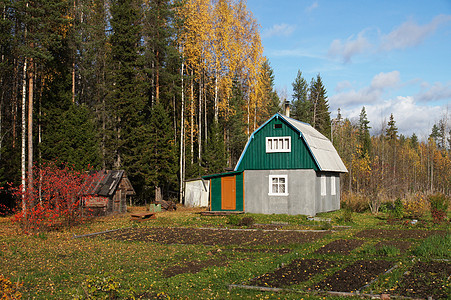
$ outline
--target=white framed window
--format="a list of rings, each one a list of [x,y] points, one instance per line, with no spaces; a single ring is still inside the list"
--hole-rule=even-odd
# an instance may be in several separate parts
[[[268,153],[281,152],[291,152],[291,137],[289,136],[287,137],[266,137],[266,152]]]
[[[325,175],[321,175],[321,196],[326,196],[327,194],[326,180],[327,180]]]
[[[333,176],[330,177],[331,194],[332,195],[336,195],[336,178]]]
[[[269,178],[269,191],[268,195],[275,196],[287,196],[288,194],[288,176],[286,175],[270,175]]]

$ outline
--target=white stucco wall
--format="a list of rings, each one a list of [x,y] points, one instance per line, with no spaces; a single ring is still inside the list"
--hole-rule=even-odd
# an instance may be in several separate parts
[[[302,215],[314,216],[316,213],[336,210],[340,208],[340,184],[339,175],[336,173],[325,174],[326,178],[326,195],[321,196],[321,174],[311,170],[298,170],[247,170],[244,175],[245,187],[244,211],[250,213]],[[288,195],[284,196],[275,196],[269,195],[269,175],[287,175]],[[335,195],[331,195],[331,176],[335,177],[335,186],[336,190]]]

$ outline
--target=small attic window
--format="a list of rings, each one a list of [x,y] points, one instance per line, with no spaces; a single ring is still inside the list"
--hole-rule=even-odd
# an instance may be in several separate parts
[[[289,136],[287,137],[266,137],[266,153],[283,152],[291,152],[291,137]]]
[[[277,129],[281,129],[282,128],[282,124],[280,123],[276,123],[275,125],[274,123],[274,128]]]

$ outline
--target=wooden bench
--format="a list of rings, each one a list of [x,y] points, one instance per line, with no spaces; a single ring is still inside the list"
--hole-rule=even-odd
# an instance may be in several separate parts
[[[135,213],[131,214],[131,220],[133,221],[137,221],[139,222],[148,220],[152,219],[156,219],[156,213],[154,212],[143,212],[139,213]]]

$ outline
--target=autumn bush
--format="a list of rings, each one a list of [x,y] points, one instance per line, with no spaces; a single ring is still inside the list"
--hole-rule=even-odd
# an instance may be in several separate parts
[[[72,166],[55,162],[43,163],[40,167],[34,165],[33,172],[33,178],[35,178],[35,183],[33,187],[27,187],[24,191],[21,187],[12,187],[13,194],[22,202],[21,209],[14,216],[12,220],[22,225],[23,229],[27,232],[35,232],[49,230],[58,228],[62,226],[69,226],[79,223],[83,218],[83,214],[81,205],[82,191],[89,189],[89,184],[93,182],[92,177],[88,172],[75,170]]]
[[[449,207],[450,197],[440,193],[436,193],[438,194],[431,195],[427,198],[430,204],[430,209],[432,217],[435,223],[436,222],[441,222],[446,218],[448,207]]]
[[[429,210],[429,203],[426,196],[422,194],[409,194],[402,199],[402,201],[404,212],[405,217],[413,218],[415,219],[419,219],[423,217]]]
[[[353,212],[357,212],[358,213],[366,211],[368,208],[368,204],[369,200],[367,196],[361,193],[343,193],[341,201],[342,207],[347,209]]]

